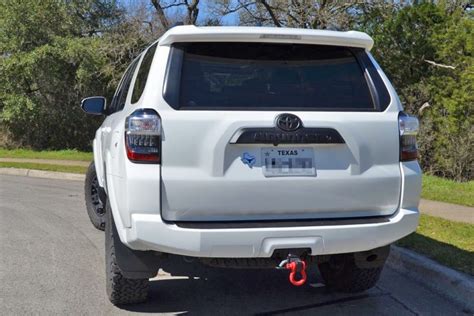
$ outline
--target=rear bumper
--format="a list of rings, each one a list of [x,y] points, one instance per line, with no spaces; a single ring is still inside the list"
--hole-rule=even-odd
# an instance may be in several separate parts
[[[247,228],[205,229],[185,228],[163,222],[160,214],[131,214],[131,228],[126,229],[125,240],[121,240],[129,247],[136,250],[151,250],[181,255],[196,257],[247,258],[258,257],[271,257],[275,249],[310,248],[313,255],[319,255],[354,252],[365,251],[387,245],[415,231],[419,220],[419,213],[417,208],[401,209],[391,217],[386,222],[348,225],[318,226]]]

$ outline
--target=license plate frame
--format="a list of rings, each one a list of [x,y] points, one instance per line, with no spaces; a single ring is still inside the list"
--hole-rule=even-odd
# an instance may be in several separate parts
[[[265,147],[261,149],[262,172],[265,177],[296,177],[300,176],[311,177],[316,177],[316,170],[314,158],[314,152],[313,148],[307,147],[277,147],[273,148],[269,147]]]

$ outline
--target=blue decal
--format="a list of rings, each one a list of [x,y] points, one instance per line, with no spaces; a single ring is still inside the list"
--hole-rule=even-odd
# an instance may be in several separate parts
[[[256,157],[252,155],[247,152],[244,152],[241,159],[242,162],[247,165],[251,168],[255,165],[256,161]]]

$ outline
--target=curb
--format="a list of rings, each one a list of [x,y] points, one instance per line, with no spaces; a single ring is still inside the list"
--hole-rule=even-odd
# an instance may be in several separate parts
[[[391,253],[387,261],[388,266],[394,270],[419,282],[424,286],[458,303],[469,313],[474,313],[474,281],[474,277],[457,271],[442,265],[432,260],[407,249],[392,245],[391,248]]]
[[[58,172],[38,170],[27,169],[13,168],[0,168],[0,174],[7,175],[24,176],[29,177],[40,178],[55,179],[64,180],[81,181],[85,181],[85,175],[81,174],[69,173]]]

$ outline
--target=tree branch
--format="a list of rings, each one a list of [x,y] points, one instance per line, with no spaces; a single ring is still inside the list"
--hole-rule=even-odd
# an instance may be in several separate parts
[[[282,26],[280,22],[276,16],[274,12],[272,7],[265,1],[267,0],[260,0],[257,2],[260,2],[265,8],[269,14],[272,20],[275,25],[275,26],[280,27]]]
[[[229,14],[234,13],[241,10],[241,9],[245,9],[252,5],[256,4],[256,2],[251,2],[243,4],[239,1],[239,3],[240,5],[233,8],[226,8],[224,12],[223,11],[223,15],[225,15]]]
[[[426,60],[426,58],[424,61],[434,66],[443,68],[452,69],[456,69],[456,67],[454,66],[442,64],[440,64],[430,60]]]
[[[418,112],[418,116],[420,117],[422,116],[424,111],[430,107],[432,106],[427,102],[426,102],[419,108]]]
[[[164,28],[167,29],[169,28],[169,22],[165,15],[164,10],[161,6],[159,2],[159,0],[151,0],[151,2],[156,11],[156,12],[161,23]]]
[[[255,15],[249,8],[250,7],[246,5],[242,5],[241,8],[244,9],[251,18],[259,22],[260,23],[264,21],[265,21],[269,20],[260,16]],[[239,4],[240,3],[242,2],[239,0]]]
[[[184,2],[179,2],[181,3],[176,3],[165,6],[161,6],[162,9],[164,10],[174,7],[183,6],[188,4]]]
[[[199,5],[200,0],[193,0],[191,4],[188,3],[188,0],[185,0],[185,3],[187,7],[188,15],[188,21],[186,21],[190,24],[195,24],[197,20],[199,12],[198,3]]]

